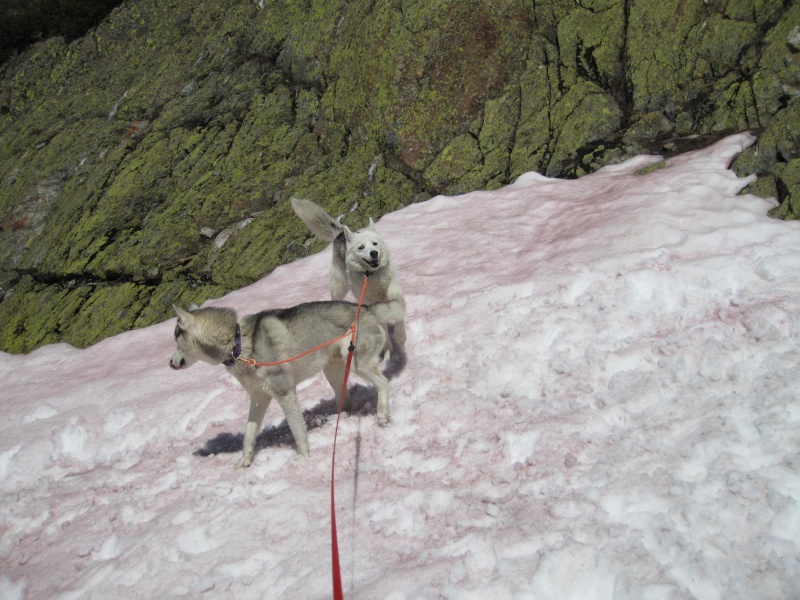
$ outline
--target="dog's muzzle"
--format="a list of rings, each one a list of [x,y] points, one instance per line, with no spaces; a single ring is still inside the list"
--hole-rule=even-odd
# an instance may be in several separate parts
[[[365,263],[369,265],[371,268],[376,269],[378,268],[380,263],[379,260],[379,253],[374,250],[370,252],[370,260],[364,259]]]
[[[180,362],[177,366],[170,359],[170,367],[174,370],[179,370],[185,366],[185,359],[181,357]]]

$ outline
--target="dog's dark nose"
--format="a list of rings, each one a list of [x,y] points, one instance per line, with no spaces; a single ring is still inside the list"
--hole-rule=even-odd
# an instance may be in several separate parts
[[[378,256],[378,251],[372,250],[370,253],[371,258],[376,259]]]

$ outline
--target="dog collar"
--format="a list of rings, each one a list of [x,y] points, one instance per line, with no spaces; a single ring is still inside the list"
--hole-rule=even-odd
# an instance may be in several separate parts
[[[222,364],[227,367],[234,364],[241,354],[241,338],[240,327],[238,323],[237,323],[235,331],[234,347],[230,355]]]

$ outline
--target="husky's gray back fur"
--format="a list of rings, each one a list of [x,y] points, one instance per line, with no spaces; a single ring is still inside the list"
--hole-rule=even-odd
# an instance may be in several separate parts
[[[185,369],[200,361],[216,365],[227,361],[227,368],[239,381],[250,395],[250,409],[239,466],[247,466],[252,463],[256,439],[267,407],[274,396],[283,410],[300,454],[308,456],[307,432],[302,412],[297,401],[295,389],[298,384],[322,370],[335,392],[337,401],[346,407],[350,395],[341,396],[350,336],[289,362],[270,366],[251,366],[240,360],[228,360],[236,357],[237,343],[236,337],[237,323],[236,314],[232,309],[214,308],[187,310],[175,307],[178,318],[175,334],[177,348],[169,363],[175,369]],[[357,306],[348,302],[331,301],[306,303],[285,309],[269,310],[246,316],[239,322],[241,358],[250,358],[259,363],[273,363],[294,357],[347,333],[355,318]],[[363,306],[358,325],[353,371],[374,385],[378,395],[378,418],[388,421],[388,382],[381,371],[381,357],[390,345],[384,324],[402,317],[404,309],[400,303],[386,303],[370,306]]]

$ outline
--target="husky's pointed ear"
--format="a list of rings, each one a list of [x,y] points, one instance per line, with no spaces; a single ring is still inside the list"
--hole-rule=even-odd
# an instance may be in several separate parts
[[[188,311],[174,304],[173,303],[173,308],[177,315],[179,325],[185,326],[192,322],[194,316]]]
[[[196,303],[192,302],[190,302],[188,309],[191,312],[197,310],[199,307]]]
[[[344,234],[347,242],[349,243],[352,242],[353,238],[353,233],[346,225],[342,225]]]

